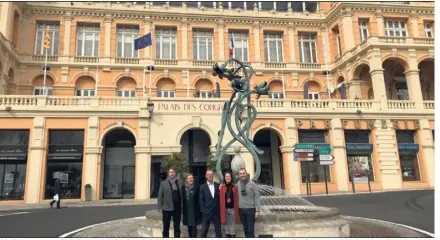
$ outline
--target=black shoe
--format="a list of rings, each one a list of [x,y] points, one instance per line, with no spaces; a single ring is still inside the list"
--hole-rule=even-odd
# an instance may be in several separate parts
[[[50,202],[50,207],[53,208],[52,202],[51,204]]]
[[[229,235],[232,237],[230,238],[235,238],[235,233],[234,235]]]

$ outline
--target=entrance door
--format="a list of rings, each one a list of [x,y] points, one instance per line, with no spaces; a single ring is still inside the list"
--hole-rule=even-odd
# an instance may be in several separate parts
[[[135,167],[133,166],[124,166],[122,169],[122,178],[123,182],[122,189],[122,198],[126,198],[131,199],[129,198],[134,198],[135,172]]]
[[[198,165],[200,166],[191,166],[191,171],[193,175],[195,182],[196,185],[199,186],[205,183],[206,179],[205,174],[206,176],[206,166],[202,165]]]

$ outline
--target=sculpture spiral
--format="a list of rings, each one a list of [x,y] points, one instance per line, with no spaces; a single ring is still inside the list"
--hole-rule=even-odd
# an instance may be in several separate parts
[[[214,158],[216,162],[216,171],[220,180],[223,181],[223,174],[221,170],[221,161],[227,149],[236,141],[237,141],[247,148],[252,155],[254,159],[256,170],[253,180],[258,180],[261,170],[261,165],[258,154],[263,154],[263,151],[257,148],[249,137],[249,131],[252,124],[256,118],[257,112],[255,107],[251,104],[250,97],[252,93],[257,93],[257,100],[262,95],[268,95],[269,88],[267,82],[265,82],[257,86],[252,90],[250,90],[250,80],[253,74],[253,69],[250,65],[246,65],[236,59],[231,58],[220,66],[216,63],[213,67],[213,76],[217,76],[221,79],[226,78],[230,81],[233,92],[231,98],[225,102],[222,113],[221,128]],[[224,146],[222,146],[222,142],[226,126],[233,138]],[[245,124],[243,125],[242,113],[247,109],[247,115]],[[231,122],[234,114],[235,126],[239,133],[235,133]],[[227,67],[230,63],[236,63],[239,67],[232,67],[228,70]],[[236,73],[243,71],[244,75],[244,79]],[[247,99],[247,103],[243,102]]]

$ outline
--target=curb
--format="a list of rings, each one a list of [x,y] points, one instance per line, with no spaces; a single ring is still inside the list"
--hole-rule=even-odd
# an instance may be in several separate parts
[[[420,191],[433,190],[434,192],[434,188],[424,188],[422,189],[407,189],[401,190],[403,189],[391,190],[384,190],[368,192],[358,192],[354,193],[350,192],[336,193],[323,194],[305,195],[304,194],[298,195],[297,196],[305,198],[313,197],[332,196],[354,195],[371,194],[387,193],[392,192],[399,192],[416,191]]]

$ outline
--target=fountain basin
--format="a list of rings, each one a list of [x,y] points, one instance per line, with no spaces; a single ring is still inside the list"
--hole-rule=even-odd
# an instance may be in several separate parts
[[[349,223],[341,217],[337,209],[313,206],[276,206],[266,205],[262,208],[260,217],[256,219],[255,228],[255,236],[264,235],[271,235],[274,237],[324,237],[345,238],[350,236],[350,232]],[[152,210],[145,213],[147,223],[145,228],[138,229],[139,237],[162,237],[162,214],[156,210]],[[241,224],[236,224],[236,237],[244,237],[243,228]],[[215,237],[214,227],[210,226],[208,237]],[[182,237],[187,237],[186,227],[181,224]],[[170,232],[170,237],[173,237],[173,229],[171,225]],[[226,226],[222,224],[222,232],[225,233]],[[198,228],[199,234],[201,231],[201,224]]]

